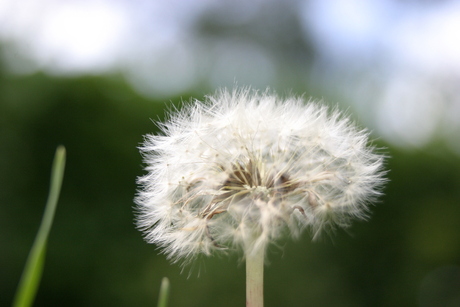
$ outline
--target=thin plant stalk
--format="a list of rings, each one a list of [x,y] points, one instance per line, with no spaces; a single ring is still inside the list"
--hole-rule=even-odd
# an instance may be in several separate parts
[[[264,249],[260,248],[247,255],[246,260],[246,307],[263,307],[263,281],[264,259]]]
[[[167,305],[169,297],[169,290],[170,286],[169,279],[166,277],[165,276],[162,280],[160,288],[158,303],[157,307],[167,307]]]
[[[41,278],[44,262],[48,237],[52,224],[58,200],[63,179],[66,154],[64,146],[59,146],[56,151],[51,173],[51,178],[50,189],[44,214],[37,234],[27,260],[18,287],[12,307],[25,307],[32,306]]]

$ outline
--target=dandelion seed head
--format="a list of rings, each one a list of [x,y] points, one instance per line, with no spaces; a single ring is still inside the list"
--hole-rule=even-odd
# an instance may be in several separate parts
[[[181,259],[188,261],[200,254],[210,255],[214,252],[241,249],[246,255],[266,247],[286,234],[296,237],[309,227],[315,237],[327,226],[347,227],[352,219],[366,219],[368,204],[380,195],[380,189],[384,182],[383,157],[369,145],[368,132],[357,128],[349,119],[336,110],[331,110],[317,102],[306,101],[300,97],[282,99],[268,91],[261,93],[247,89],[235,89],[231,91],[224,90],[206,98],[205,102],[195,101],[170,114],[170,118],[160,125],[163,133],[159,135],[147,135],[140,149],[144,157],[147,174],[137,179],[140,187],[136,197],[138,226],[144,233],[147,241],[159,245],[172,261]]]

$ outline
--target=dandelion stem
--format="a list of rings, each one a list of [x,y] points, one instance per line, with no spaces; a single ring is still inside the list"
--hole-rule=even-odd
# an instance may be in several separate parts
[[[263,307],[263,280],[264,258],[264,248],[260,248],[247,255],[246,260],[246,307]]]

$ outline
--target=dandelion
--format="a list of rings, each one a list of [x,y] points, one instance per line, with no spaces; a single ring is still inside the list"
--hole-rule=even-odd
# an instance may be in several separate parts
[[[172,112],[168,121],[159,125],[164,135],[147,135],[141,148],[148,173],[137,181],[141,187],[135,200],[138,212],[137,222],[147,241],[158,245],[172,261],[190,262],[199,254],[210,255],[215,252],[242,251],[246,259],[247,281],[247,306],[262,306],[263,265],[267,246],[287,235],[298,237],[304,229],[310,229],[316,238],[325,227],[347,227],[353,218],[366,219],[368,211],[368,204],[380,194],[379,189],[385,181],[382,169],[384,157],[368,146],[368,132],[355,127],[349,118],[316,102],[306,102],[300,97],[282,99],[268,91],[261,93],[247,89],[222,90],[213,96],[208,96],[204,102],[196,101],[183,107],[181,111]]]

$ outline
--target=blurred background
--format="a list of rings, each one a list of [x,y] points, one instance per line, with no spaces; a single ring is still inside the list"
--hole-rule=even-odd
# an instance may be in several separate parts
[[[137,148],[145,134],[158,132],[151,120],[161,120],[167,107],[194,98],[201,99],[218,88],[249,85],[256,89],[271,88],[282,96],[290,93],[315,97],[349,112],[361,126],[370,128],[374,142],[388,154],[389,183],[380,202],[373,207],[372,218],[312,243],[308,233],[295,242],[289,239],[270,250],[265,280],[265,306],[460,306],[460,1],[396,0],[361,1],[357,0],[168,0],[67,0],[2,0],[0,7],[0,306],[10,305],[26,259],[39,225],[48,193],[50,169],[55,149],[60,143],[67,147],[67,165],[62,192],[49,241],[45,269],[35,306],[151,306],[156,304],[161,278],[167,276],[172,282],[170,306],[243,306],[245,302],[245,267],[238,256],[206,258],[183,270],[177,265],[172,265],[151,245],[145,243],[134,225],[133,201],[136,178],[144,173]]]

